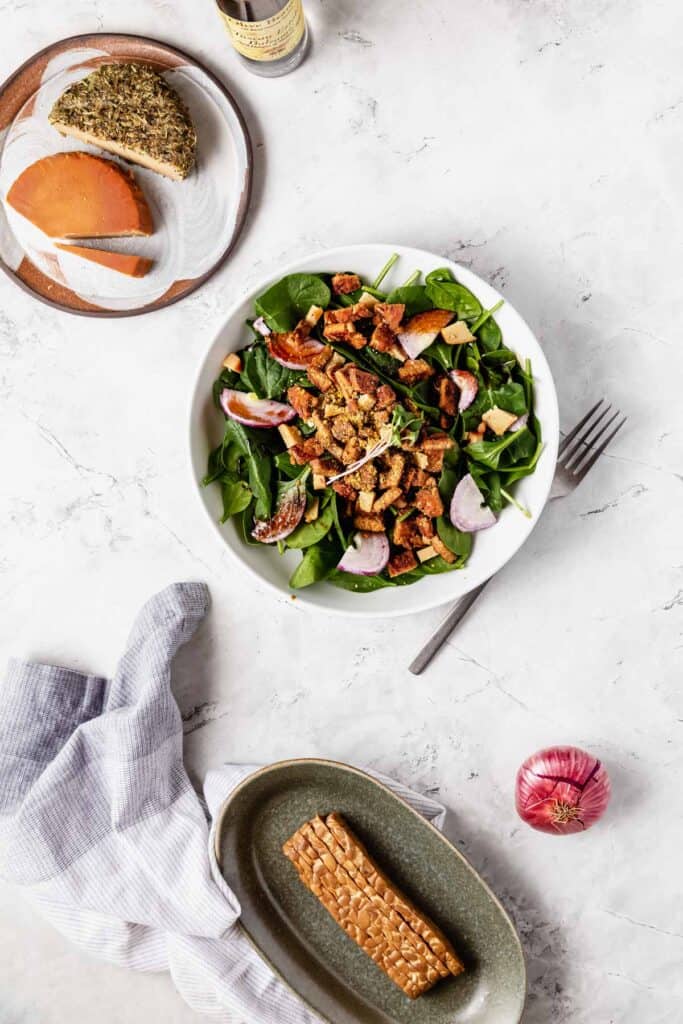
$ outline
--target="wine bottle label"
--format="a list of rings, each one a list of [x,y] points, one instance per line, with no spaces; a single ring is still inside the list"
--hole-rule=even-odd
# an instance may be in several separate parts
[[[285,6],[276,14],[264,20],[249,22],[233,18],[221,12],[235,49],[246,58],[258,61],[271,61],[287,56],[299,43],[305,31],[305,23],[302,0],[288,0]]]

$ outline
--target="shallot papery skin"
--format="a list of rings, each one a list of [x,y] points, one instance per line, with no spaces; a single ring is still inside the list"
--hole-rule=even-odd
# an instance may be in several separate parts
[[[521,818],[535,829],[552,834],[568,834],[585,831],[603,815],[609,801],[611,788],[607,771],[600,761],[587,752],[573,746],[557,746],[541,750],[526,759],[518,771],[516,782],[516,808]]]

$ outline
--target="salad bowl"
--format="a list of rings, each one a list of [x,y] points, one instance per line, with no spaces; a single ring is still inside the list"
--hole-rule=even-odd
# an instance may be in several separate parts
[[[505,347],[515,352],[521,364],[529,360],[533,377],[534,411],[542,430],[543,447],[533,472],[519,481],[514,494],[519,507],[505,506],[494,527],[476,533],[472,551],[464,566],[454,571],[430,575],[409,586],[389,586],[362,594],[322,581],[293,592],[289,582],[301,553],[289,550],[280,555],[275,545],[247,544],[233,520],[221,524],[223,510],[219,486],[203,486],[209,454],[221,442],[226,418],[214,402],[214,385],[227,355],[243,350],[250,340],[246,321],[254,317],[254,299],[288,274],[351,271],[370,282],[393,253],[399,254],[383,287],[398,287],[417,270],[426,275],[438,268],[448,268],[456,280],[475,295],[485,309],[494,307],[502,298],[496,290],[467,268],[427,251],[400,246],[366,244],[321,251],[285,267],[250,291],[228,313],[223,326],[202,359],[193,385],[189,414],[189,437],[191,484],[219,542],[225,546],[238,564],[283,597],[296,596],[297,604],[332,614],[371,616],[399,616],[432,608],[456,600],[495,574],[520,548],[537,522],[548,497],[554,473],[559,437],[559,423],[556,393],[550,369],[538,341],[520,315],[505,301],[494,316],[503,334]]]

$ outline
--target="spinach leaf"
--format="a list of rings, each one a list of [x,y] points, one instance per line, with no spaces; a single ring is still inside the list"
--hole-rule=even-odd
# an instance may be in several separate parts
[[[330,499],[330,504],[333,514],[333,522],[336,533],[343,550],[345,551],[351,543],[351,538],[354,531],[350,530],[347,535],[344,531],[339,513],[338,500],[338,495],[331,489],[329,489]]]
[[[292,330],[300,319],[307,313],[312,304],[325,308],[329,305],[331,296],[330,289],[321,277],[312,274],[296,273],[287,276],[272,286],[254,301],[257,314],[264,317],[272,330],[282,332]]]
[[[223,411],[220,402],[220,395],[224,388],[242,390],[241,386],[240,375],[236,373],[228,368],[223,368],[219,377],[214,381],[213,388],[213,398],[215,406],[221,411]]]
[[[263,520],[270,518],[272,508],[272,494],[271,489],[272,461],[269,455],[264,452],[251,451],[247,457],[247,462],[249,486],[256,500],[254,514],[256,519]]]
[[[310,523],[304,523],[298,526],[285,540],[287,547],[301,549],[318,544],[329,532],[334,522],[334,509],[330,503],[322,510],[317,519]]]
[[[513,445],[519,445],[524,439],[521,435],[530,435],[530,431],[526,427],[519,431],[506,435],[493,441],[478,441],[470,443],[467,447],[467,457],[484,465],[489,469],[498,470],[502,455]]]
[[[502,345],[503,336],[500,327],[493,317],[490,317],[482,323],[475,333],[478,341],[484,351],[489,352],[496,350]]]
[[[444,461],[438,485],[439,492],[442,499],[446,504],[450,503],[454,491],[460,476],[458,469],[460,460],[460,452],[458,447],[446,450],[444,454]]]
[[[394,580],[380,575],[366,576],[361,576],[344,572],[337,569],[333,569],[326,578],[328,582],[340,588],[352,591],[356,593],[368,593],[379,589],[396,586],[397,584]]]
[[[461,567],[462,562],[459,558],[455,562],[449,563],[439,555],[423,563],[409,574],[413,576],[413,581],[424,575],[433,575],[453,571]],[[404,577],[398,577],[399,580]]]
[[[463,532],[457,529],[444,515],[437,519],[436,523],[438,536],[449,549],[455,554],[464,558],[468,557],[471,551],[473,541],[472,534]]]
[[[467,288],[455,282],[446,281],[429,283],[426,286],[427,294],[436,308],[453,311],[462,320],[470,320],[479,316],[482,311],[481,303]]]
[[[262,431],[258,434],[233,420],[226,420],[225,435],[223,445],[224,449],[232,453],[231,457],[240,456],[245,460],[247,477],[250,489],[256,499],[254,514],[257,519],[268,519],[271,513],[272,505],[271,478],[272,474],[272,460],[265,444],[269,432]]]
[[[282,476],[290,479],[294,479],[300,475],[301,467],[294,465],[291,461],[287,450],[274,455],[274,463],[276,468]]]
[[[226,475],[221,480],[221,488],[223,504],[223,514],[220,522],[225,523],[229,518],[247,509],[252,500],[252,493],[247,483],[237,477],[231,478]]]
[[[447,267],[443,267],[441,268],[437,268],[427,274],[425,280],[427,284],[432,284],[446,282],[455,282],[454,276],[451,270]]]
[[[300,371],[292,370],[282,366],[270,356],[265,346],[260,344],[244,351],[244,366],[240,376],[241,385],[248,391],[255,393],[259,398],[276,399],[282,398],[289,386],[300,382],[301,377],[307,377]]]
[[[492,403],[502,409],[509,412],[520,416],[527,412],[527,399],[524,387],[520,384],[516,382],[509,382],[498,388],[491,390],[490,395]]]
[[[453,368],[453,359],[454,351],[458,346],[451,346],[442,340],[435,340],[422,354],[422,358],[431,359],[438,363],[446,372]]]
[[[308,586],[327,578],[331,570],[333,571],[341,555],[337,547],[331,544],[323,543],[306,548],[301,561],[291,576],[289,583],[291,588],[296,589]]]
[[[405,317],[410,317],[416,314],[433,308],[433,304],[427,293],[425,286],[419,285],[410,285],[397,288],[390,292],[386,299],[387,303],[401,303],[405,305]]]

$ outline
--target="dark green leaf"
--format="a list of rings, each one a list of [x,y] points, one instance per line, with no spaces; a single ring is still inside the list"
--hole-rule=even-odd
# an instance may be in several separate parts
[[[449,310],[455,313],[459,319],[466,320],[474,319],[480,315],[482,311],[481,303],[469,290],[462,285],[452,281],[429,281],[428,275],[426,288],[427,294],[436,308]]]
[[[330,503],[322,510],[317,519],[310,523],[304,523],[297,527],[286,539],[287,548],[307,548],[320,542],[329,532],[334,522],[334,511]]]
[[[470,443],[466,450],[468,458],[476,461],[491,469],[498,470],[502,455],[511,445],[519,444],[521,439],[520,435],[530,434],[527,428],[523,428],[523,430],[498,438],[494,441],[479,441]]]
[[[306,548],[301,561],[291,576],[289,584],[292,589],[300,589],[326,579],[331,570],[333,570],[341,556],[337,546],[330,544],[322,543]]]
[[[359,593],[368,593],[379,589],[396,586],[397,585],[395,581],[381,575],[363,576],[347,573],[337,569],[334,569],[327,577],[327,581],[337,587]]]
[[[444,515],[437,519],[437,532],[440,538],[447,547],[455,554],[464,558],[468,557],[471,551],[473,539],[472,534],[463,532],[457,529]]]
[[[397,303],[405,305],[405,317],[410,317],[416,314],[433,308],[433,304],[427,293],[425,286],[419,285],[410,285],[397,288],[390,292],[386,299],[387,303]]]
[[[243,388],[249,392],[253,392],[260,398],[279,399],[285,396],[287,388],[300,381],[301,377],[306,377],[301,371],[292,370],[282,366],[269,355],[265,345],[259,344],[243,352],[244,365],[240,378]]]
[[[325,308],[329,305],[331,294],[327,284],[317,275],[299,273],[289,275],[273,285],[254,301],[257,314],[263,316],[272,330],[282,332],[292,330],[300,319],[307,313],[312,304]]]
[[[221,480],[221,488],[223,504],[223,513],[221,521],[223,523],[233,516],[245,510],[250,504],[252,500],[252,493],[247,483],[238,479],[231,480],[226,477]]]

